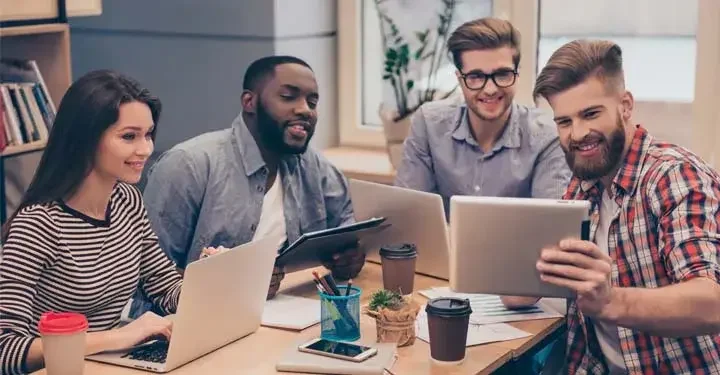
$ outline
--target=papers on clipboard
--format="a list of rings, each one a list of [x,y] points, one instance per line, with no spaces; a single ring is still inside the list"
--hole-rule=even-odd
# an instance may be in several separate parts
[[[473,311],[470,317],[471,324],[488,324],[519,321],[562,317],[564,316],[548,306],[541,301],[535,305],[527,308],[517,309],[509,309],[504,306],[498,295],[456,293],[451,291],[449,287],[437,287],[420,291],[419,293],[430,299],[441,297],[453,297],[465,299],[469,299]]]

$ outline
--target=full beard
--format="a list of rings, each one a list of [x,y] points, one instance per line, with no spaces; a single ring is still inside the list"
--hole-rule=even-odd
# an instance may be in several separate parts
[[[598,132],[596,136],[587,136],[582,142],[571,142],[567,149],[563,147],[568,165],[575,176],[583,180],[595,180],[606,176],[612,172],[619,164],[621,160],[625,146],[625,131],[622,119],[618,116],[616,126],[608,138]],[[587,137],[593,138],[597,138],[599,151],[599,156],[593,159],[586,159],[577,155],[576,144],[588,143]]]
[[[305,142],[302,146],[296,146],[288,145],[285,140],[287,124],[282,124],[272,117],[265,108],[262,102],[258,102],[257,117],[260,136],[264,144],[271,150],[279,154],[291,155],[304,153],[307,150],[309,142],[312,136],[312,132],[308,132]]]

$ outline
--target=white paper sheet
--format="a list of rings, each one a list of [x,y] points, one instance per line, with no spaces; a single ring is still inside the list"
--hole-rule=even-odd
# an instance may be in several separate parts
[[[473,311],[470,318],[471,323],[476,324],[488,324],[541,319],[561,317],[564,316],[541,301],[531,308],[512,310],[505,307],[500,299],[498,295],[454,293],[447,287],[438,287],[420,291],[419,293],[430,299],[442,297],[453,297],[465,299],[469,299]]]
[[[504,341],[527,337],[531,336],[531,334],[504,323],[500,323],[480,325],[470,323],[468,329],[468,333],[466,342],[466,346],[471,346],[494,342]],[[427,319],[427,314],[423,305],[418,315],[416,321],[416,332],[418,338],[429,343],[429,331]]]
[[[262,317],[262,325],[265,326],[296,330],[302,330],[320,322],[320,300],[293,296],[278,294],[272,300],[266,301]]]

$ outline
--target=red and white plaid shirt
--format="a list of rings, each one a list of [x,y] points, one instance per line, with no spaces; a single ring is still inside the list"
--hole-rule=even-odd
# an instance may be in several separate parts
[[[674,145],[657,141],[642,128],[638,127],[627,155],[610,188],[613,197],[621,209],[610,226],[608,238],[609,255],[614,260],[611,278],[613,287],[657,288],[700,277],[720,283],[720,175],[688,150]],[[666,338],[618,327],[622,355],[629,374],[720,374],[720,334],[683,338]],[[605,374],[607,368],[590,320],[584,316],[573,301],[568,312],[568,370],[570,374]],[[591,238],[595,239],[603,188],[599,181],[582,181],[576,177],[571,180],[564,199],[591,200]]]

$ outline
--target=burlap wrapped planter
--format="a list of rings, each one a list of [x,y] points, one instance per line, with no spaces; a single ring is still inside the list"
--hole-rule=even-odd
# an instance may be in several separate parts
[[[365,313],[375,319],[376,323],[377,342],[396,342],[398,347],[408,346],[414,343],[416,336],[415,323],[420,307],[416,302],[412,301],[402,309],[397,311],[386,308],[383,308],[378,311],[374,311],[366,308]]]

